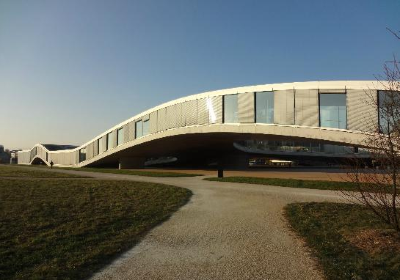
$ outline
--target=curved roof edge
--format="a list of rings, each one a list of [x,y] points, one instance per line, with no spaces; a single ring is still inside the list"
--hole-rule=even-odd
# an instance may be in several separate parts
[[[310,81],[302,82],[280,83],[257,85],[238,87],[224,89],[204,92],[190,95],[169,101],[148,109],[124,121],[119,123],[102,133],[98,135],[81,145],[71,150],[67,150],[51,151],[55,152],[76,151],[86,146],[97,139],[130,122],[140,118],[154,111],[174,104],[197,99],[210,97],[211,96],[217,96],[229,94],[233,94],[246,92],[269,91],[296,89],[307,89],[346,90],[350,89],[373,90],[383,90],[386,83],[381,81],[365,80],[351,80],[347,81],[341,80],[343,81]]]

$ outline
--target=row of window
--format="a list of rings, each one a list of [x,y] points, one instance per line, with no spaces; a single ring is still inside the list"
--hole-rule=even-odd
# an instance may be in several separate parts
[[[145,120],[145,121],[140,120],[135,123],[135,139],[146,135],[149,134],[149,120]],[[122,127],[116,130],[116,138],[117,136],[116,142],[117,146],[123,145],[124,141],[124,128]],[[105,150],[111,150],[113,141],[112,136],[113,138],[113,133],[108,133],[106,136],[106,145]],[[104,151],[103,142],[102,138],[98,138],[100,139],[97,139],[97,154],[101,154]],[[79,162],[85,161],[86,159],[86,147],[79,150]]]
[[[347,125],[346,106],[346,94],[334,94],[330,93],[328,94],[320,93],[319,95],[320,107],[319,105],[320,113],[320,126],[323,127],[346,129]],[[274,92],[255,92],[255,122],[258,123],[274,124]],[[224,108],[223,123],[239,123],[238,114],[238,94],[224,95],[224,103],[223,110]]]
[[[322,127],[345,129],[347,128],[347,116],[346,93],[319,93],[319,126]],[[259,123],[274,124],[274,92],[254,92],[255,112],[255,122]],[[223,95],[223,123],[239,123],[238,94]],[[384,91],[378,91],[379,107],[379,122],[382,128],[380,131],[387,132],[389,125],[388,120],[384,119],[384,115],[381,108],[388,99]],[[150,121],[148,119],[135,122],[135,139],[149,134]],[[124,144],[124,128],[117,129],[117,146]],[[106,150],[112,149],[112,133],[108,133],[106,137]],[[97,140],[97,154],[104,152],[102,138]],[[80,162],[86,160],[86,148],[80,150],[79,155]],[[209,113],[214,112],[209,107],[213,105],[207,104]]]

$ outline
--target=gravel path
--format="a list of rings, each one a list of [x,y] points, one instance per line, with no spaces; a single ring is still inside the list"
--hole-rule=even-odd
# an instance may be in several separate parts
[[[341,198],[334,192],[306,189],[295,189],[279,187],[204,181],[202,177],[180,178],[159,178],[87,172],[86,174],[101,179],[120,179],[164,183],[189,188],[194,194],[190,202],[180,209],[167,221],[150,231],[140,243],[92,278],[97,280],[110,279],[323,279],[322,273],[316,268],[316,262],[311,257],[304,245],[291,231],[283,216],[283,207],[289,203],[299,201],[334,201]],[[83,172],[68,171],[59,171],[68,173],[81,174]]]

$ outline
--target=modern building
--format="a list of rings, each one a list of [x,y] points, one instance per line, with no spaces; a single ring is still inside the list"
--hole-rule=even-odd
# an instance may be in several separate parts
[[[258,85],[214,91],[189,96],[165,103],[143,112],[111,128],[82,145],[78,147],[36,144],[31,150],[18,152],[18,164],[43,163],[49,165],[52,161],[55,165],[76,167],[91,166],[118,166],[122,168],[134,168],[143,167],[146,161],[157,162],[157,159],[168,158],[170,164],[210,165],[219,161],[232,166],[247,166],[250,159],[256,155],[269,156],[283,160],[290,158],[310,163],[314,161],[323,161],[356,155],[368,157],[362,150],[366,133],[374,132],[379,122],[378,105],[378,95],[385,93],[382,84],[374,81],[324,81]]]

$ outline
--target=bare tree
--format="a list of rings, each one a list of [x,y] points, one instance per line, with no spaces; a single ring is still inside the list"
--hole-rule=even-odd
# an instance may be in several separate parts
[[[348,179],[356,185],[358,192],[342,192],[346,197],[356,201],[366,206],[382,220],[393,227],[395,230],[400,232],[400,210],[398,207],[400,203],[400,104],[400,71],[398,62],[394,55],[393,60],[389,61],[384,64],[384,74],[377,77],[381,90],[377,91],[377,96],[368,91],[369,98],[368,103],[378,109],[378,115],[379,121],[373,125],[375,131],[367,135],[365,141],[364,145],[370,154],[373,168],[365,169],[365,163],[356,158],[352,158],[348,175]],[[400,35],[388,29],[392,33],[400,40]]]

